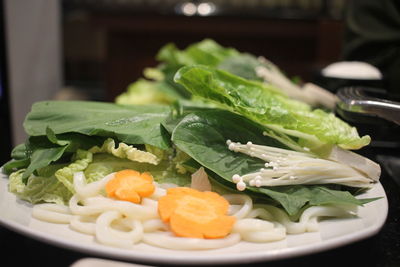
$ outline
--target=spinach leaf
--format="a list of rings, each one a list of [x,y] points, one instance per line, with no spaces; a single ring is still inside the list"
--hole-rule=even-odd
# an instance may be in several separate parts
[[[44,167],[50,164],[51,163],[56,161],[61,158],[64,153],[67,146],[58,146],[60,147],[43,148],[39,148],[35,150],[32,154],[30,159],[30,163],[26,170],[23,174],[22,179],[23,182],[26,183],[29,176],[36,170]]]
[[[285,147],[274,139],[262,135],[263,128],[247,119],[231,112],[222,110],[214,109],[216,110],[209,110],[193,112],[183,118],[177,125],[172,133],[172,140],[175,145],[190,156],[225,179],[230,180],[234,174],[243,174],[260,169],[264,166],[264,162],[255,158],[251,158],[244,154],[232,152],[227,148],[226,141],[229,139],[236,142],[245,142],[250,141],[260,144],[278,147]]]
[[[13,149],[11,153],[11,157],[14,159],[20,160],[22,159],[26,159],[28,157],[27,153],[28,155],[26,144],[21,144],[19,145],[18,145]]]
[[[4,173],[8,175],[12,173],[14,171],[19,169],[26,168],[28,165],[29,167],[30,160],[27,158],[23,159],[19,159],[15,160],[13,159],[4,164],[2,168]]]
[[[362,205],[369,201],[355,198],[350,192],[338,190],[333,188],[329,185],[294,185],[292,186],[281,186],[265,188],[258,188],[252,187],[248,190],[257,193],[261,193],[268,196],[279,203],[286,211],[290,215],[297,215],[306,205],[311,206],[327,205],[331,204]]]
[[[29,166],[30,160],[29,161],[30,155],[30,153],[27,148],[26,144],[21,144],[14,147],[14,148],[11,153],[11,157],[12,159],[3,165],[3,172],[9,175],[11,173],[15,170],[18,169],[25,168]]]
[[[215,109],[211,110],[196,111],[185,116],[176,126],[172,133],[172,141],[179,149],[186,153],[201,165],[208,169],[211,174],[210,177],[220,184],[232,189],[236,187],[232,180],[232,175],[237,174],[242,175],[256,171],[263,167],[265,162],[240,153],[236,153],[229,150],[226,144],[227,139],[238,142],[246,143],[248,140],[258,144],[284,148],[287,148],[274,139],[262,135],[263,127],[237,114],[227,111]],[[332,204],[349,204],[362,205],[366,201],[356,199],[349,191],[342,191],[338,186],[324,185],[294,185],[292,186],[262,187],[261,188],[248,186],[245,192],[251,195],[256,199],[263,202],[272,200],[283,207],[289,215],[297,215],[305,206],[310,206]]]

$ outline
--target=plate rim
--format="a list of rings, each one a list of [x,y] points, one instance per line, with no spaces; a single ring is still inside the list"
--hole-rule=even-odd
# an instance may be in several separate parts
[[[180,255],[176,253],[168,254],[163,254],[158,257],[154,257],[154,252],[141,250],[135,253],[135,251],[101,245],[95,246],[89,243],[80,243],[74,240],[69,240],[59,236],[54,236],[49,233],[31,228],[9,219],[5,218],[0,214],[0,225],[10,230],[35,240],[59,247],[86,254],[133,262],[139,262],[153,264],[183,264],[187,265],[210,264],[223,264],[236,263],[234,264],[248,263],[267,262],[277,260],[289,259],[301,256],[310,255],[351,244],[358,241],[365,239],[378,233],[385,223],[388,213],[388,201],[383,185],[379,182],[373,186],[378,192],[383,194],[382,198],[377,201],[382,201],[380,208],[382,215],[373,224],[358,231],[329,239],[322,242],[306,244],[298,247],[292,247],[274,250],[267,253],[259,250],[253,251],[247,251],[243,254],[239,253],[222,254],[209,254],[205,257],[200,255]],[[8,181],[8,177],[0,170],[0,178]],[[3,181],[0,185],[7,183]],[[12,195],[8,190],[7,194]],[[171,250],[171,252],[176,252],[176,250]]]

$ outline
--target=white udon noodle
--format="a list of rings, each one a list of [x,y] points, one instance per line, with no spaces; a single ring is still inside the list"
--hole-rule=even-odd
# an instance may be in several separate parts
[[[35,205],[32,211],[32,216],[37,219],[51,223],[68,224],[71,229],[86,234],[94,236],[97,242],[111,246],[129,248],[140,242],[159,247],[178,250],[191,250],[214,249],[231,246],[241,241],[262,243],[282,240],[289,234],[297,234],[307,232],[318,231],[318,218],[323,217],[342,217],[351,216],[356,213],[356,207],[352,206],[346,207],[327,206],[321,207],[311,207],[305,210],[297,222],[293,222],[283,210],[270,205],[253,205],[253,201],[249,196],[242,194],[232,194],[223,196],[230,204],[228,215],[237,217],[231,233],[226,238],[215,239],[204,239],[176,237],[169,231],[168,226],[160,220],[157,209],[157,200],[166,194],[165,186],[155,183],[157,190],[149,197],[143,199],[141,204],[136,204],[126,201],[115,200],[104,196],[104,188],[107,182],[114,177],[114,173],[108,175],[101,180],[87,184],[83,172],[76,172],[74,176],[74,188],[76,192],[70,200],[68,206],[47,203]]]

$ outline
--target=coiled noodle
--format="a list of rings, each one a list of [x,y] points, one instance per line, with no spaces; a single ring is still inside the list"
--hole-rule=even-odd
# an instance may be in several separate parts
[[[242,194],[234,194],[224,195],[230,204],[229,215],[237,217],[231,233],[224,238],[216,239],[204,239],[177,237],[170,232],[167,225],[160,220],[157,209],[157,200],[167,193],[163,186],[156,183],[156,191],[149,197],[143,199],[141,204],[136,204],[129,202],[112,199],[104,196],[104,188],[107,182],[114,177],[114,172],[95,182],[86,185],[86,179],[83,172],[76,172],[73,182],[75,193],[67,206],[56,204],[38,204],[33,207],[32,216],[37,219],[51,223],[68,224],[71,229],[88,235],[93,235],[96,241],[105,245],[124,248],[132,248],[134,244],[141,242],[154,246],[170,249],[183,250],[196,250],[221,248],[234,245],[241,241],[254,242],[270,242],[284,239],[287,234],[295,234],[318,230],[318,218],[325,216],[347,216],[355,212],[354,207],[311,207],[305,210],[297,222],[291,221],[289,217],[282,209],[269,205],[253,205],[253,201],[249,196]]]

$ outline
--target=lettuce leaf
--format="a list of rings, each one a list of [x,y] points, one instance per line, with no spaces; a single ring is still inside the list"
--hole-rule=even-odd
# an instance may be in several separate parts
[[[174,44],[170,43],[161,48],[156,58],[161,61],[173,65],[181,65],[179,66],[198,64],[216,66],[226,59],[226,58],[232,56],[240,54],[238,51],[232,48],[226,48],[220,45],[214,41],[210,39],[204,39],[203,41],[196,43],[189,46],[183,50],[179,50]]]
[[[256,68],[263,65],[254,55],[247,53],[241,53],[241,54],[228,57],[224,60],[216,67],[220,69],[224,70],[233,74],[249,80],[260,81],[264,80],[258,76],[256,72]]]
[[[168,160],[163,160],[157,165],[147,163],[131,161],[132,160],[118,158],[110,154],[101,153],[93,155],[93,160],[87,167],[84,171],[86,178],[90,181],[94,181],[100,179],[109,174],[113,172],[119,171],[125,169],[132,169],[136,170],[140,172],[147,172],[151,173],[155,181],[161,183],[172,183],[177,184],[181,186],[187,185],[190,181],[190,173],[179,173],[173,164]]]
[[[180,69],[175,76],[175,81],[183,86],[193,94],[209,100],[215,101],[226,106],[226,108],[232,110],[277,132],[291,136],[297,139],[298,145],[307,147],[317,153],[322,146],[325,151],[327,147],[337,145],[345,149],[358,149],[370,143],[370,136],[359,137],[356,128],[352,127],[332,114],[319,109],[313,110],[306,104],[295,100],[292,100],[278,93],[273,87],[269,87],[264,84],[254,81],[250,81],[224,71],[205,66],[187,66]]]
[[[90,152],[82,150],[78,150],[75,155],[72,163],[67,166],[57,170],[55,173],[55,177],[72,193],[76,192],[75,191],[73,185],[73,181],[74,173],[78,172],[83,171],[88,167],[89,163],[93,161],[93,156]],[[87,182],[93,182],[89,180],[88,180]]]
[[[129,105],[158,104],[168,105],[178,100],[189,99],[193,96],[182,86],[173,81],[173,77],[180,67],[195,64],[202,64],[215,66],[221,63],[227,58],[239,54],[235,49],[223,47],[211,39],[206,39],[200,42],[192,44],[183,50],[179,50],[173,43],[169,43],[161,48],[155,58],[162,63],[154,68],[146,68],[144,71],[144,78],[141,78],[128,86],[127,90],[116,98],[116,103]]]
[[[172,103],[176,100],[182,97],[174,90],[170,87],[165,85],[162,81],[149,81],[144,79],[140,79],[128,86],[127,91],[118,96],[114,101],[118,104],[135,105],[158,104],[163,104],[167,105]]]
[[[9,175],[9,191],[17,195],[20,199],[25,200],[33,204],[44,202],[60,204],[66,204],[69,200],[71,198],[72,194],[62,183],[53,176],[48,177],[38,176],[31,175],[28,179],[26,185],[22,178],[23,174],[25,170],[22,169]]]
[[[128,145],[124,143],[119,143],[117,148],[114,140],[110,138],[108,138],[101,147],[96,146],[91,148],[88,152],[95,153],[109,153],[119,158],[126,158],[132,161],[144,162],[152,164],[157,165],[159,161],[157,157],[153,154],[149,152],[143,151],[136,148],[131,145]]]

